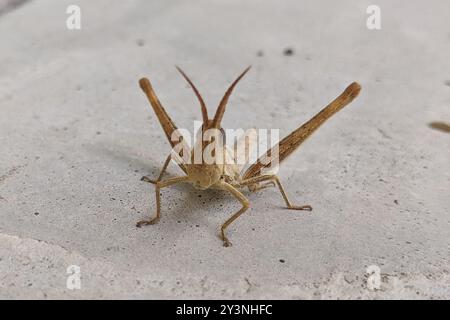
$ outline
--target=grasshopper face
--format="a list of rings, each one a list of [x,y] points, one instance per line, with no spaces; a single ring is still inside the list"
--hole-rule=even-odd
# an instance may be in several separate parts
[[[209,164],[192,164],[186,166],[187,174],[189,178],[189,182],[197,189],[201,190],[205,190],[211,187],[219,182],[221,178],[222,174],[222,166],[215,164],[207,165]]]
[[[212,140],[210,139],[204,140],[205,132],[211,129],[211,121],[208,121],[199,131],[197,134],[197,141],[192,151],[191,160],[191,164],[186,164],[186,173],[189,178],[189,182],[197,189],[204,190],[211,187],[219,182],[223,173],[223,163],[224,149],[223,142],[216,144],[216,139],[224,141],[224,133],[223,129],[214,131],[217,133]],[[200,158],[198,162],[196,162],[196,158]],[[195,154],[200,152],[200,155]]]

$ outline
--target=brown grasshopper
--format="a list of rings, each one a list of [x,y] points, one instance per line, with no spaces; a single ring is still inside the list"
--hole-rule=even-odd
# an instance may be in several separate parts
[[[241,174],[241,166],[230,164],[186,163],[177,162],[186,175],[162,180],[162,178],[173,156],[168,156],[157,179],[153,180],[145,176],[142,180],[156,185],[155,191],[156,199],[156,216],[148,220],[144,220],[137,223],[137,227],[155,224],[160,218],[161,209],[160,190],[175,184],[186,182],[192,184],[195,188],[203,190],[212,188],[228,191],[241,203],[242,207],[235,213],[222,225],[220,235],[225,247],[232,245],[225,234],[225,229],[249,208],[249,201],[239,189],[247,187],[251,191],[257,191],[271,184],[278,186],[279,190],[285,201],[287,209],[312,211],[312,207],[308,205],[294,206],[288,198],[278,176],[274,174],[265,174],[261,171],[271,164],[264,161],[276,147],[277,151],[276,160],[280,163],[295,150],[317,129],[329,118],[351,102],[359,93],[361,88],[359,84],[354,82],[338,97],[311,119],[283,139]],[[196,87],[185,73],[177,66],[178,70],[192,88],[200,104],[202,113],[203,123],[201,130],[203,132],[208,129],[218,129],[224,134],[221,123],[228,100],[235,86],[251,68],[249,67],[233,82],[226,92],[219,105],[213,119],[209,118],[206,106],[202,97]],[[163,107],[156,95],[148,79],[144,78],[139,81],[141,88],[147,96],[160,123],[173,148],[176,144],[171,138],[177,128]],[[204,149],[203,141],[195,143],[202,143],[200,150]],[[224,146],[224,153],[228,152]]]

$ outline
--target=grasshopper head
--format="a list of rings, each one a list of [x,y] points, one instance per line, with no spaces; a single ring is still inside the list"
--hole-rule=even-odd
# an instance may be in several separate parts
[[[223,117],[228,100],[231,95],[233,90],[238,83],[250,69],[249,67],[234,81],[228,89],[220,102],[213,119],[209,118],[206,105],[198,90],[188,76],[177,66],[178,70],[192,88],[200,104],[202,113],[203,123],[202,127],[197,135],[197,141],[192,153],[191,164],[185,165],[187,174],[191,183],[198,189],[206,189],[219,182],[224,172],[224,160],[225,133],[221,126],[221,122]],[[196,163],[195,155],[200,151],[201,153],[200,163]],[[207,161],[205,155],[209,157]]]
[[[212,164],[213,165],[203,164],[191,164],[186,166],[187,174],[192,185],[197,189],[204,190],[209,188],[215,184],[219,181],[222,175],[222,171],[220,166]]]

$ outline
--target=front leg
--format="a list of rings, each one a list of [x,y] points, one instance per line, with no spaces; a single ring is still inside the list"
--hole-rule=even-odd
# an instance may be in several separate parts
[[[242,186],[252,186],[256,184],[267,181],[272,181],[276,183],[286,203],[288,209],[295,210],[303,210],[312,211],[312,207],[309,205],[301,205],[303,206],[292,205],[288,198],[286,193],[277,175],[263,175],[261,176],[260,176],[241,181],[240,184]]]
[[[228,219],[221,227],[221,238],[225,247],[227,247],[231,246],[231,242],[228,239],[225,234],[225,229],[242,214],[249,208],[249,202],[248,200],[241,192],[231,185],[225,182],[222,182],[221,186],[226,190],[233,194],[240,202],[242,204],[242,208],[239,210]]]
[[[144,176],[141,178],[141,182],[142,181],[154,184],[155,184],[156,186],[157,182],[161,181],[162,178],[171,160],[171,154],[169,154],[169,155],[165,161],[162,169],[157,180],[154,180],[150,178],[148,176]]]
[[[160,215],[160,189],[179,183],[186,181],[189,178],[186,176],[183,177],[177,177],[168,179],[164,181],[160,181],[156,182],[155,194],[156,196],[156,202],[157,208],[156,217],[153,218],[149,220],[145,220],[139,221],[136,225],[138,228],[144,225],[152,225],[159,221]]]

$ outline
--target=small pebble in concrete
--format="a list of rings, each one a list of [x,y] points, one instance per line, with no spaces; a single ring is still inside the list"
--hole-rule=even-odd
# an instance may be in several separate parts
[[[39,215],[39,212],[35,212],[34,215],[37,216]]]
[[[285,260],[284,259],[280,259],[279,262],[281,263],[285,263]]]

